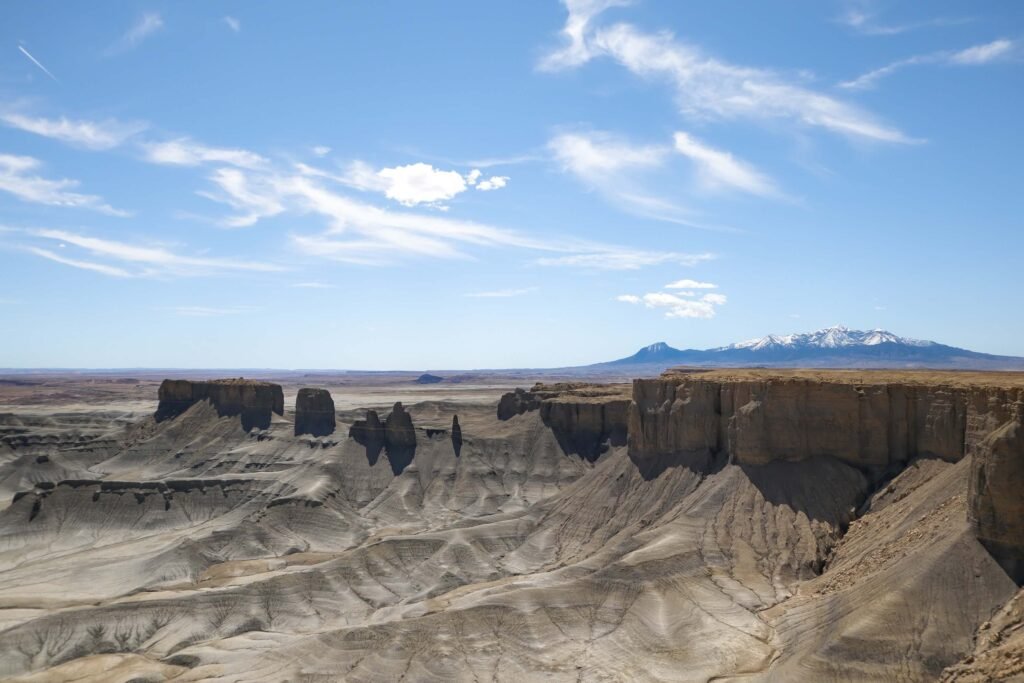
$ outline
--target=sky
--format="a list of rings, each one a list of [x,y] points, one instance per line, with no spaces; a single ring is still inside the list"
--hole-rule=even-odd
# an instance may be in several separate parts
[[[0,367],[447,369],[566,366],[618,359],[659,340],[680,348],[709,348],[763,335],[808,331],[836,324],[891,332],[997,354],[1024,355],[1024,172],[1024,3],[830,1],[687,3],[651,0],[532,0],[528,2],[148,2],[72,3],[20,0],[0,9]]]

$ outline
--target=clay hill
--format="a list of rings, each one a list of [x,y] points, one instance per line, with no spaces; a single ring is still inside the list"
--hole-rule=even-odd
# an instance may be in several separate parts
[[[26,399],[0,413],[0,679],[14,681],[807,681],[1024,681],[1024,498],[1024,375],[1015,373],[734,369],[676,372],[623,384],[544,383],[484,400],[429,399],[343,408],[323,386],[284,387],[266,380],[167,380],[153,403],[48,403]]]

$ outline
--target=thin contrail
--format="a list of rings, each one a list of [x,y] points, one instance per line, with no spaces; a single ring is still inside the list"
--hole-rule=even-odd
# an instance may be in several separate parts
[[[59,82],[57,78],[44,66],[22,46],[19,44],[18,49],[39,68],[51,78],[55,81]]]

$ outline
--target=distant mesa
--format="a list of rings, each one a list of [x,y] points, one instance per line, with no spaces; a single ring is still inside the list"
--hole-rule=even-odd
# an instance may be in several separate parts
[[[332,434],[335,430],[336,425],[335,406],[329,391],[317,388],[301,388],[297,395],[296,402],[294,431],[296,436],[306,434],[318,437]]]
[[[284,408],[283,390],[281,386],[273,383],[236,378],[199,381],[166,379],[162,382],[158,392],[159,402],[155,417],[158,422],[173,418],[183,413],[196,403],[207,400],[214,406],[219,416],[240,416],[243,428],[247,431],[253,428],[265,429],[270,426],[272,412],[283,416]]]
[[[589,370],[642,368],[645,375],[675,366],[734,367],[753,366],[776,367],[861,368],[936,368],[1024,370],[1024,358],[981,353],[934,342],[903,337],[884,330],[854,330],[841,326],[835,326],[808,333],[768,336],[710,349],[677,349],[662,341],[645,347],[629,357],[585,367]]]
[[[418,377],[415,381],[415,383],[420,384],[434,384],[439,383],[444,381],[444,378],[439,376],[428,373],[424,373]]]

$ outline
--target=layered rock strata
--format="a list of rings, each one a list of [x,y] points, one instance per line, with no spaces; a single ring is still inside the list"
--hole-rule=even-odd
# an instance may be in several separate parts
[[[202,381],[180,380],[163,380],[158,393],[159,402],[155,417],[158,422],[178,416],[198,402],[209,400],[221,416],[240,416],[244,430],[255,427],[263,429],[269,427],[272,413],[283,415],[284,409],[283,389],[279,384],[248,380],[239,378]]]
[[[498,419],[506,420],[529,411],[539,410],[542,420],[553,432],[564,450],[592,461],[597,459],[610,446],[625,445],[630,402],[628,385],[597,385],[567,383],[549,385],[537,384],[530,390],[517,389],[504,395],[498,403]]]
[[[329,390],[314,388],[303,388],[298,391],[296,401],[294,431],[296,435],[307,434],[314,436],[324,436],[332,434],[335,430],[336,425],[335,406]]]
[[[706,468],[713,459],[726,459],[739,465],[761,465],[778,461],[798,461],[817,456],[829,456],[856,467],[876,481],[899,471],[912,457],[937,458],[951,462],[972,456],[968,516],[979,540],[1017,582],[1024,580],[1024,449],[1024,388],[987,386],[982,378],[975,382],[946,382],[941,374],[893,379],[893,373],[821,373],[802,376],[798,373],[754,373],[738,378],[725,373],[669,373],[658,379],[635,380],[628,421],[629,454],[640,467],[655,472],[677,463]]]

